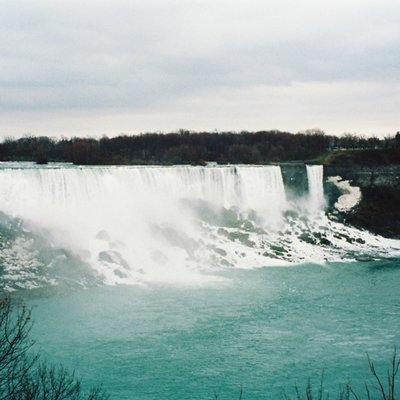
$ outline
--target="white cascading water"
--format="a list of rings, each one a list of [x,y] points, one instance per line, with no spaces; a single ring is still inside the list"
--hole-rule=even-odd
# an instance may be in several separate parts
[[[310,213],[314,215],[320,214],[323,210],[325,203],[323,187],[323,165],[306,165],[307,177],[308,181],[309,193],[309,197],[308,202],[309,206],[308,208]]]
[[[43,232],[55,243],[73,250],[86,259],[111,283],[142,280],[185,280],[206,256],[208,241],[212,241],[205,233],[192,206],[195,202],[202,201],[213,210],[236,208],[243,215],[252,210],[258,212],[261,222],[273,226],[279,223],[281,213],[285,206],[285,196],[280,167],[223,167],[207,168],[183,166],[179,167],[114,167],[0,169],[0,210],[10,216],[20,218],[32,229]]]
[[[286,265],[290,263],[336,261],[342,259],[346,253],[350,258],[360,251],[379,251],[382,246],[382,239],[330,221],[321,214],[324,204],[322,166],[306,166],[309,183],[309,203],[314,222],[298,214],[299,207],[287,201],[280,166],[154,167],[94,167],[52,166],[40,168],[30,164],[23,168],[17,163],[14,167],[0,166],[0,211],[9,217],[21,219],[27,229],[49,240],[53,246],[68,249],[91,266],[105,283],[172,282],[187,282],[194,283],[208,279],[211,274],[220,268],[232,267],[247,268],[266,266]],[[4,263],[12,266],[12,274],[18,273],[18,263],[23,264],[27,258],[24,254],[25,259]],[[355,245],[348,239],[356,235],[359,239]],[[12,255],[23,253],[17,249]],[[321,235],[321,225],[326,225]]]

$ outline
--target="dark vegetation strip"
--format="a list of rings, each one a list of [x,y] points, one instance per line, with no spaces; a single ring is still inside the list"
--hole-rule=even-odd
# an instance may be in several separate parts
[[[70,162],[81,165],[141,165],[151,164],[162,165],[185,164],[203,165],[210,160],[222,164],[228,163],[261,164],[272,162],[283,162],[311,160],[332,164],[339,163],[349,165],[354,164],[359,165],[371,163],[400,163],[400,133],[382,139],[375,137],[366,138],[350,134],[339,137],[328,135],[319,130],[311,130],[295,134],[277,131],[242,132],[238,133],[230,132],[211,133],[207,132],[193,132],[182,130],[176,133],[161,134],[156,132],[130,136],[124,135],[111,138],[103,137],[99,139],[89,138],[65,138],[57,139],[46,137],[35,137],[29,136],[18,139],[7,138],[0,145],[0,161],[34,161],[40,164],[44,164],[50,161],[59,162]],[[348,149],[353,149],[350,155]]]

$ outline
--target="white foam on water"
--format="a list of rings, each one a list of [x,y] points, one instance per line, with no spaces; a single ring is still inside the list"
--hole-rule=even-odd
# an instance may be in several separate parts
[[[221,166],[199,167],[187,166],[165,167],[109,167],[5,168],[0,169],[0,210],[9,216],[22,219],[28,228],[43,235],[56,245],[67,248],[91,265],[107,284],[130,284],[150,282],[199,284],[217,279],[213,272],[222,268],[247,268],[289,265],[294,263],[335,261],[343,259],[356,259],[359,254],[386,256],[400,249],[399,242],[385,239],[330,221],[324,214],[323,171],[321,166],[306,166],[309,185],[306,216],[299,214],[300,207],[287,201],[280,166]]]

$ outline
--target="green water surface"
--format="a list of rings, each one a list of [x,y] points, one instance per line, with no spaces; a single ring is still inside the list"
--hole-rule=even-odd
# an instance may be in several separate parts
[[[395,343],[400,344],[400,260],[383,261],[320,266],[308,265],[286,268],[266,268],[254,270],[234,270],[223,273],[226,281],[202,286],[156,286],[140,287],[130,286],[104,287],[32,300],[34,325],[33,334],[39,348],[49,361],[62,362],[82,376],[85,385],[102,384],[114,399],[213,399],[216,392],[220,399],[237,399],[241,383],[244,389],[243,399],[280,399],[284,390],[292,394],[295,382],[304,387],[308,377],[317,380],[324,368],[326,385],[333,395],[339,384],[351,379],[354,386],[359,388],[369,376],[366,361],[366,351],[376,360],[378,368],[384,368]]]

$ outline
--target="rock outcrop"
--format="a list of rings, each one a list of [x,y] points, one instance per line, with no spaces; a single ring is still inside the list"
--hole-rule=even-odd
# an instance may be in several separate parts
[[[360,228],[369,230],[382,236],[400,239],[400,165],[372,166],[336,166],[325,166],[324,171],[326,190],[330,205],[333,209],[335,203],[340,196],[345,194],[331,177],[339,177],[348,182],[351,186],[359,187],[361,191],[361,198],[357,205],[353,208],[345,211],[337,208],[335,210],[339,218]],[[345,187],[349,185],[342,185]]]
[[[344,180],[350,181],[354,186],[358,186],[362,188],[369,187],[383,187],[400,188],[400,165],[389,165],[385,166],[368,167],[362,166],[324,166],[324,174],[326,177],[339,176]]]

